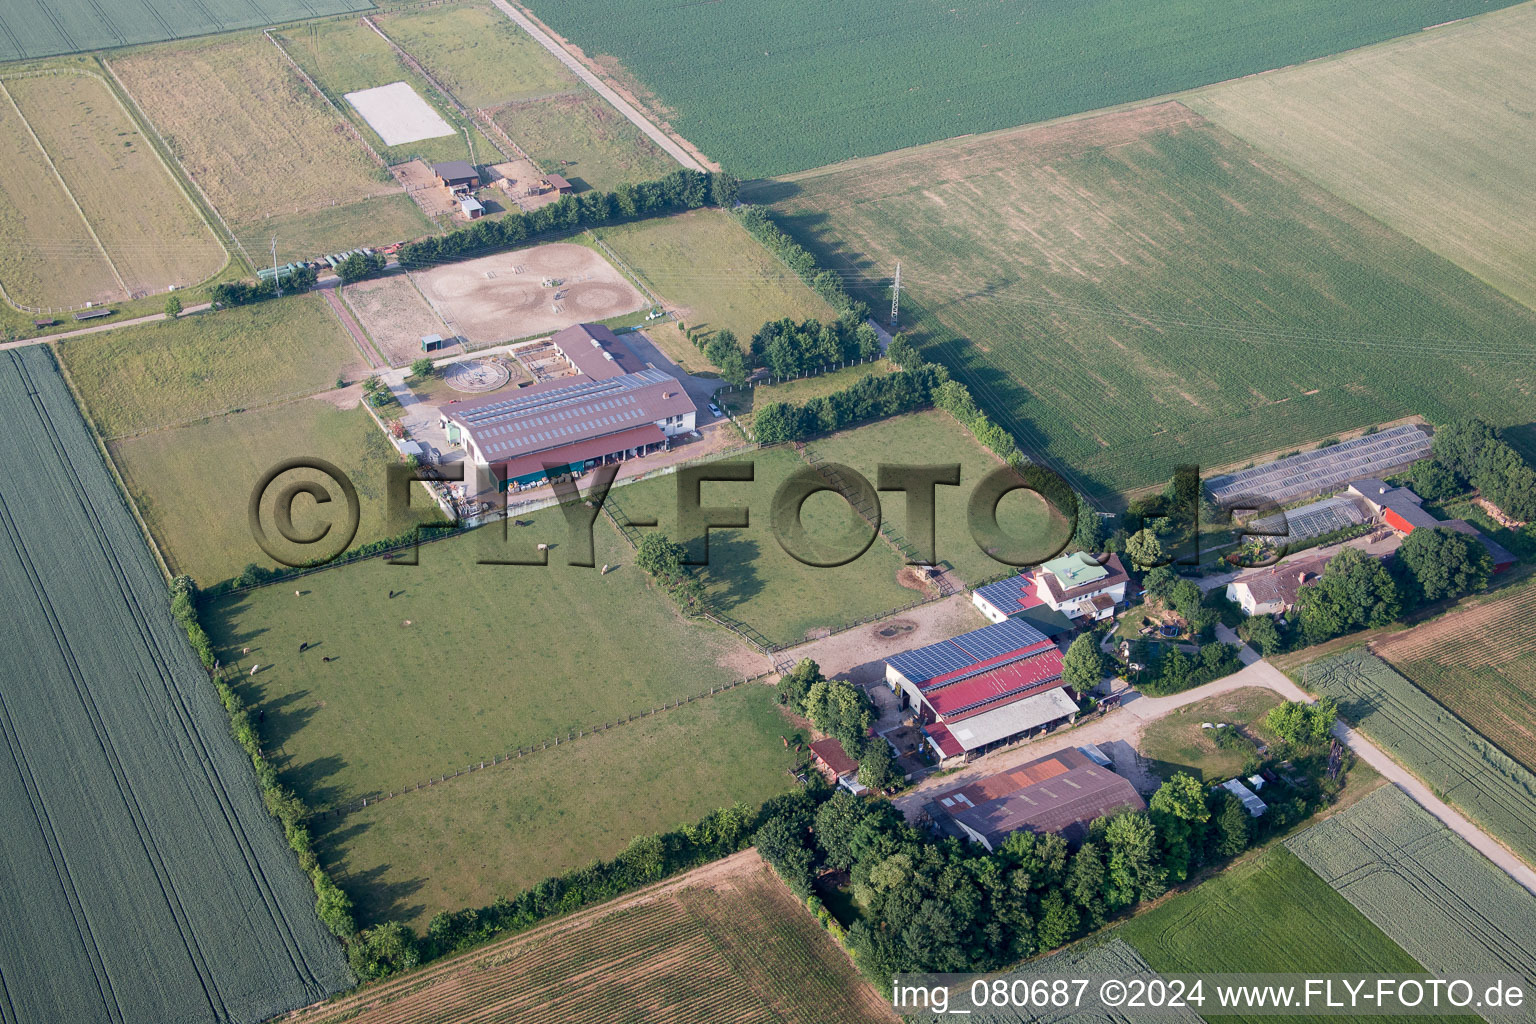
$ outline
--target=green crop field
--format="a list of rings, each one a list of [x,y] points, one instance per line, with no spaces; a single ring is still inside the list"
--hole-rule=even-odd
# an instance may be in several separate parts
[[[1359,649],[1308,664],[1296,676],[1303,688],[1339,700],[1340,712],[1434,790],[1526,860],[1536,862],[1536,776],[1477,733],[1382,660]]]
[[[737,801],[753,806],[795,785],[787,769],[802,755],[786,749],[779,737],[796,734],[768,685],[749,684],[499,765],[376,803],[325,823],[318,836],[324,861],[354,899],[364,920],[401,919],[422,930],[434,912],[488,904],[495,898],[619,852],[637,835],[665,832]],[[529,694],[532,701],[569,701],[569,693]]]
[[[622,115],[592,91],[559,94],[542,99],[513,102],[495,111],[494,121],[547,172],[561,173],[579,189],[613,190],[622,184],[655,180],[677,169],[679,165]]]
[[[1049,980],[1093,976],[1124,978],[1151,975],[1154,971],[1137,950],[1112,932],[1109,939],[1096,938],[1019,966],[1008,973]],[[1096,1009],[1091,1019],[1106,1024],[1201,1024],[1202,1018],[1187,1006],[1160,1006],[1154,1010],[1140,1010],[1136,1008]],[[1035,1012],[1030,1008],[975,1014],[968,1019],[979,1024],[1071,1024],[1085,1018],[1082,1010],[1071,1006]]]
[[[252,538],[246,516],[249,496],[262,474],[286,459],[314,456],[331,462],[347,473],[358,491],[361,519],[353,546],[399,534],[386,523],[385,468],[399,459],[396,452],[363,408],[343,410],[323,399],[301,399],[114,440],[108,446],[130,493],[173,572],[192,575],[203,588],[238,575],[245,565],[275,566]],[[302,502],[294,506],[295,527],[306,534],[332,520],[323,510]],[[426,506],[426,496],[418,490],[412,504]],[[303,562],[306,553],[295,549],[289,559]],[[283,481],[318,475],[297,472]]]
[[[0,481],[0,595],[6,610],[6,642],[0,649],[0,856],[7,895],[0,903],[0,962],[4,962],[3,1016],[16,1021],[258,1021],[324,997],[352,983],[339,948],[314,915],[312,888],[262,802],[248,757],[235,745],[215,691],[170,615],[165,585],[47,349],[36,347],[0,353],[0,456],[13,468]]]
[[[632,273],[664,301],[687,327],[711,333],[720,329],[730,329],[744,346],[765,322],[783,318],[833,320],[836,311],[746,232],[734,218],[721,210],[707,209],[598,229],[595,234],[618,255]],[[659,327],[647,327],[647,334],[683,367],[709,367],[708,362],[671,320]]]
[[[1423,972],[1419,963],[1285,847],[1276,845],[1240,861],[1212,879],[1141,914],[1117,928],[1115,934],[1135,947],[1155,970],[1165,973],[1267,973],[1321,971],[1332,973],[1411,974]],[[1287,1021],[1329,1020],[1324,1016],[1287,1015]],[[1374,1020],[1413,1021],[1414,1016],[1382,1016]],[[1222,1019],[1263,1021],[1266,1017],[1234,1015]]]
[[[16,260],[21,279],[4,282],[14,302],[69,305],[122,300],[198,283],[218,273],[226,261],[223,248],[105,82],[94,73],[62,68],[56,73],[10,78],[0,85],[0,126],[11,160],[26,161],[39,180],[5,185],[6,192],[29,188],[50,190],[59,209],[44,211],[0,201],[0,223],[18,231],[18,238],[7,233],[7,261]],[[60,234],[50,233],[50,220],[64,218]]]
[[[1161,0],[1132,6],[1110,0],[1027,6],[970,0],[940,5],[850,0],[828,7],[790,3],[661,5],[653,0],[533,0],[535,14],[652,101],[677,131],[743,178],[779,174],[970,133],[993,130],[1145,99],[1332,54],[1506,5],[1502,0],[1404,0],[1353,5],[1343,0],[1292,0],[1260,7],[1209,0]]]
[[[373,559],[304,577],[301,599],[286,584],[261,588],[219,600],[205,621],[226,662],[264,666],[244,687],[251,704],[268,710],[264,736],[284,757],[284,775],[320,807],[393,790],[517,748],[611,721],[766,669],[765,660],[742,650],[727,631],[684,617],[632,564],[632,552],[605,520],[594,524],[595,561],[619,567],[610,573],[566,565],[567,531],[557,508],[524,518],[535,525],[503,531],[500,524],[422,546],[414,569]],[[482,563],[489,559],[536,559],[535,544],[550,543],[550,567]]]
[[[1536,770],[1536,628],[1536,584],[1507,589],[1493,599],[1376,640],[1371,649],[1434,698],[1529,769]]]
[[[179,424],[195,419],[325,391],[344,373],[356,380],[363,358],[319,295],[311,294],[164,321],[68,340],[59,346],[60,355],[99,430],[108,438]]]
[[[775,645],[791,645],[906,605],[924,596],[897,581],[904,563],[895,550],[877,538],[856,560],[838,567],[810,567],[786,553],[775,538],[771,523],[772,496],[785,479],[806,465],[789,447],[771,447],[744,454],[730,461],[752,463],[755,475],[753,482],[703,483],[701,504],[706,507],[740,506],[748,510],[751,525],[745,530],[710,530],[708,541],[708,564],[696,570],[705,586],[706,605],[755,629]],[[823,491],[808,499],[802,509],[806,534],[822,553],[847,554],[871,534],[869,526],[840,496]],[[684,540],[677,528],[678,477],[667,475],[613,489],[607,502],[633,520],[656,519],[659,531],[680,542]],[[693,543],[688,557],[703,559],[703,544]],[[875,467],[866,463],[857,469],[872,475]]]
[[[853,280],[878,307],[895,261],[904,261],[903,324],[930,355],[945,363],[1022,445],[1098,497],[1166,480],[1181,461],[1216,466],[1416,413],[1435,421],[1476,413],[1502,424],[1528,422],[1536,352],[1536,314],[1179,105],[1169,104],[956,142],[762,185],[753,197],[774,202],[786,228]]]
[[[520,1024],[569,1024],[576,1021],[657,1021],[720,1024],[886,1024],[895,1020],[887,1005],[767,865],[749,851],[685,874],[632,898],[620,898],[489,945],[424,972],[413,972],[295,1015],[296,1024],[393,1024],[400,1021],[432,1021],[443,1024],[517,1020]]]
[[[456,160],[484,163],[499,162],[502,158],[476,126],[466,124],[430,85],[406,65],[386,39],[356,19],[305,23],[274,34],[284,50],[300,65],[391,166],[417,158],[429,163]],[[388,146],[346,98],[347,93],[404,81],[456,131],[451,135]],[[475,146],[472,154],[463,132],[467,126]]]
[[[1536,976],[1536,944],[1529,924],[1536,915],[1536,898],[1396,788],[1388,785],[1349,808],[1286,840],[1287,847],[1405,950],[1432,971],[1444,976],[1496,972],[1528,977]]]
[[[1536,133],[1529,127],[1536,110],[1536,6],[1522,5],[1280,73],[1228,83],[1195,93],[1184,100],[1194,109],[1295,168],[1338,195],[1529,306],[1536,307],[1536,247],[1526,226],[1536,220]]]
[[[994,560],[978,545],[967,524],[967,505],[978,482],[1003,464],[946,412],[924,411],[875,422],[811,441],[809,446],[824,459],[848,465],[876,484],[879,464],[931,465],[961,463],[960,487],[938,486],[935,491],[935,540],[938,558],[951,564],[963,581],[972,584],[1013,571],[1012,567]],[[1058,554],[1071,536],[1064,519],[1037,495],[1020,489],[1003,498],[997,509],[998,522],[1004,532],[1038,553],[1038,562]],[[898,492],[881,493],[882,518],[898,534],[912,540],[904,496]]]
[[[504,14],[487,6],[448,6],[390,13],[374,19],[392,40],[409,53],[462,104],[470,109],[494,108],[513,101],[533,99],[584,89],[574,74]]]
[[[367,0],[216,0],[190,5],[169,0],[133,0],[105,5],[89,0],[11,0],[0,13],[0,62],[212,34],[329,14],[370,9],[373,5]]]

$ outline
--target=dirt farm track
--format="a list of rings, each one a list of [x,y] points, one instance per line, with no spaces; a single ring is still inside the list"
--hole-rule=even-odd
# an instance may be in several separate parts
[[[597,253],[577,244],[557,243],[447,265],[414,275],[422,293],[454,331],[473,349],[551,331],[576,323],[602,320],[641,308],[646,299]],[[559,285],[545,285],[545,280],[559,280]]]

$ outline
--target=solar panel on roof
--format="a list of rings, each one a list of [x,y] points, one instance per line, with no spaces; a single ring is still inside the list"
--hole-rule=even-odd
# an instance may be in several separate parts
[[[961,669],[973,663],[973,658],[961,649],[947,642],[940,643],[900,653],[888,659],[888,663],[914,684],[920,684],[941,675]]]
[[[1018,649],[1040,643],[1047,639],[1042,633],[1026,623],[1016,619],[1010,619],[955,637],[950,641],[969,653],[978,661],[988,660]]]

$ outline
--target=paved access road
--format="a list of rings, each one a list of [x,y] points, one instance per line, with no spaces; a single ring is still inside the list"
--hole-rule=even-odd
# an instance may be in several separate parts
[[[537,41],[665,151],[685,167],[702,172],[708,170],[701,163],[668,136],[642,113],[594,74],[580,61],[573,56],[557,41],[519,10],[504,0],[492,0],[494,5]]]

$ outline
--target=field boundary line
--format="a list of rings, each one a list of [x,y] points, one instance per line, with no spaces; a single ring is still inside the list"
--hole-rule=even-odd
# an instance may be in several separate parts
[[[358,129],[291,56],[273,35],[270,29],[264,29],[263,34],[274,46],[292,69],[313,93],[325,103],[340,120],[346,129],[371,157],[379,167],[387,169],[389,164],[367,141]]]
[[[136,99],[105,57],[100,57],[100,62],[127,101],[138,114],[137,120],[150,132],[160,148],[170,155],[182,169],[184,177],[196,192],[207,209],[218,221],[229,241],[231,254],[237,249],[248,267],[256,267],[255,263],[216,205],[186,168],[154,123],[143,110]]]
[[[15,112],[62,189],[70,201],[86,230],[106,261],[123,293],[123,302],[134,298],[111,257],[64,179],[26,117],[3,82],[0,82],[0,91]]]

